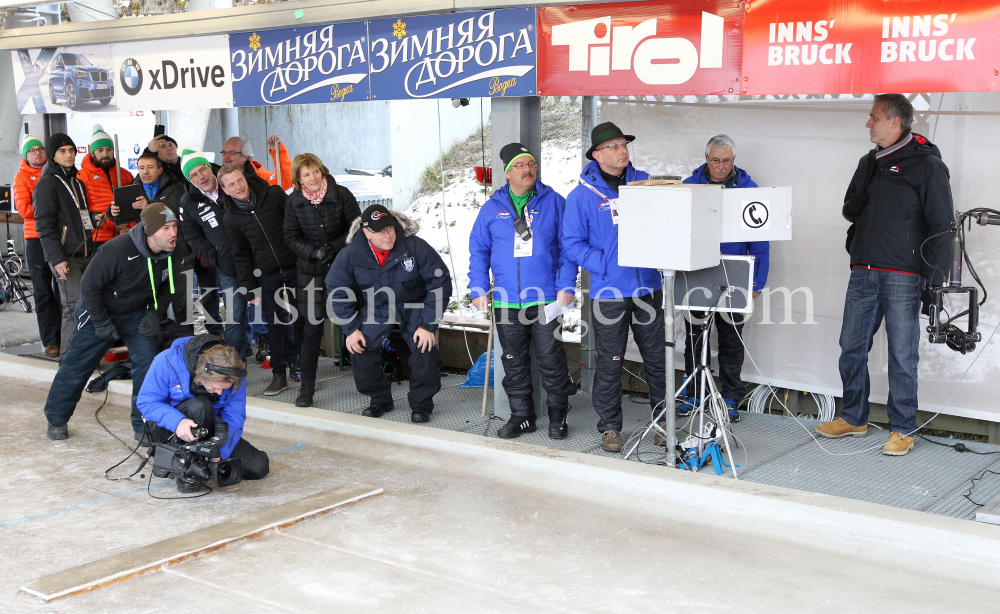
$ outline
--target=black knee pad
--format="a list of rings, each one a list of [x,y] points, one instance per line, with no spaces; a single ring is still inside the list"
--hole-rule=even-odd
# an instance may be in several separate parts
[[[249,461],[243,463],[242,468],[242,478],[245,480],[257,480],[262,479],[268,475],[269,471],[269,459],[266,453],[262,451],[258,451]]]
[[[175,407],[188,418],[192,420],[199,425],[211,429],[215,422],[215,416],[214,407],[211,399],[204,395],[196,395],[180,403]]]

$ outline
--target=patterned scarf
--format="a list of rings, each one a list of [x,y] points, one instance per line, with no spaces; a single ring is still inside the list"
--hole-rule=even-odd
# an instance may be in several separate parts
[[[305,186],[303,185],[301,189],[303,196],[314,205],[317,205],[321,203],[325,197],[328,186],[328,181],[325,177],[320,188],[320,189],[315,192],[309,192]]]

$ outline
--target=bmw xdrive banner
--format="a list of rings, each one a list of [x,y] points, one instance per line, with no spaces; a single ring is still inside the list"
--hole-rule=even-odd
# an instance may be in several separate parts
[[[18,112],[24,114],[47,113],[65,113],[71,111],[93,112],[115,110],[115,74],[111,45],[91,45],[41,48],[11,51]]]
[[[118,110],[227,108],[233,106],[233,93],[229,60],[229,41],[226,35],[120,43],[112,45],[114,61]]]
[[[514,9],[395,18],[368,22],[369,58],[371,65],[371,92],[373,100],[435,98],[522,96],[536,95],[536,52],[535,9],[531,8]]]
[[[248,32],[231,34],[229,38],[233,91],[236,106],[251,106],[343,102],[369,100],[369,67],[367,47],[367,21],[277,30]]]

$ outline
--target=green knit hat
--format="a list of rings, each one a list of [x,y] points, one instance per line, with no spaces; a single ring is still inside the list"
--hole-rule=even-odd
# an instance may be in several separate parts
[[[21,143],[22,157],[26,159],[28,151],[34,147],[39,146],[44,148],[44,144],[37,138],[27,133],[23,138]]]
[[[188,149],[183,149],[181,157],[181,165],[184,176],[189,182],[190,180],[189,174],[196,168],[202,165],[210,166],[210,163],[203,153]]]
[[[98,149],[105,147],[109,147],[113,148],[114,144],[112,139],[103,129],[101,125],[95,124],[93,127],[93,133],[90,142],[90,152],[92,153]]]

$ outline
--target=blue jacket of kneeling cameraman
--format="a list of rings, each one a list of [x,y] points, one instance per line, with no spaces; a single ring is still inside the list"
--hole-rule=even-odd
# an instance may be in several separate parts
[[[195,396],[191,389],[199,356],[206,343],[201,337],[181,337],[154,358],[138,395],[136,404],[144,418],[172,432],[176,431],[180,421],[187,417],[175,406]],[[216,420],[228,424],[228,438],[221,447],[220,458],[228,459],[233,449],[240,440],[246,418],[246,380],[236,391],[231,388],[222,391],[213,402]]]

